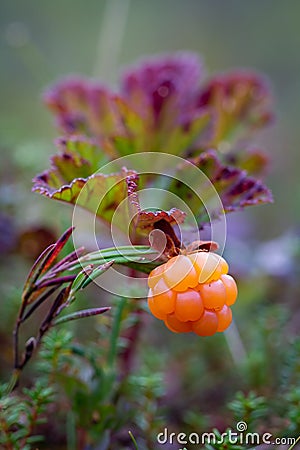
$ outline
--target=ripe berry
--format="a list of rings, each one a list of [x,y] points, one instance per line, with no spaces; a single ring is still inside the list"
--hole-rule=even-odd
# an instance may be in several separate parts
[[[216,333],[217,332],[218,324],[218,318],[216,312],[208,309],[205,309],[203,315],[200,320],[193,322],[192,326],[193,332],[200,336],[210,336]]]
[[[222,276],[221,274],[221,279],[225,287],[226,291],[226,303],[229,307],[235,303],[237,296],[238,293],[237,288],[235,281],[230,275],[224,274]]]
[[[200,294],[203,301],[204,307],[208,309],[221,309],[224,305],[226,301],[226,290],[224,285],[221,279],[207,283],[200,284],[198,289]]]
[[[170,259],[165,265],[165,269],[163,275],[163,277],[167,284],[169,288],[173,289],[178,292],[184,292],[187,288],[191,287],[195,287],[198,283],[198,275],[196,270],[191,259],[184,255],[180,255]]]
[[[165,324],[171,331],[178,333],[182,333],[191,332],[192,330],[192,322],[183,322],[177,319],[175,315],[176,314],[171,314],[166,317]]]
[[[230,324],[232,320],[232,312],[230,308],[226,305],[224,305],[222,309],[220,311],[216,311],[218,318],[218,326],[217,331],[221,332],[225,330]]]
[[[204,307],[202,299],[199,293],[192,289],[188,289],[184,292],[177,293],[176,297],[175,306],[175,310],[174,314],[179,321],[185,322],[189,321],[198,320],[202,316],[204,311]]]
[[[170,330],[177,333],[193,332],[201,336],[209,336],[228,328],[232,320],[232,313],[230,307],[235,303],[237,295],[237,287],[234,279],[228,273],[228,264],[222,257],[214,253],[200,251],[187,255],[181,255],[173,257],[166,263],[156,268],[149,274],[148,283],[149,287],[148,302],[149,309],[155,317],[163,321]]]

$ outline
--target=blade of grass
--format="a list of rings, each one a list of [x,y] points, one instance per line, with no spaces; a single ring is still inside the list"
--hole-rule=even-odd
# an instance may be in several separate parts
[[[73,450],[78,447],[77,446],[76,429],[76,421],[75,416],[72,410],[70,410],[67,415],[66,432],[67,430],[67,450]]]
[[[108,359],[108,365],[112,367],[116,358],[117,354],[117,345],[121,328],[121,324],[122,316],[127,300],[125,298],[121,298],[116,308],[116,312],[115,314],[111,332],[109,351],[107,361]]]
[[[128,431],[130,437],[134,445],[135,450],[138,450],[138,446],[136,440],[133,435],[131,431]]]
[[[292,450],[295,446],[300,440],[300,434],[297,439],[295,441],[288,449],[288,450]]]
[[[142,246],[122,246],[115,248],[111,248],[103,249],[93,252],[90,253],[81,258],[82,260],[86,257],[89,259],[93,259],[94,257],[98,258],[98,257],[103,255],[103,257],[124,256],[137,255],[142,256],[147,255],[156,254],[159,252],[158,251],[148,246],[144,246],[140,245]]]

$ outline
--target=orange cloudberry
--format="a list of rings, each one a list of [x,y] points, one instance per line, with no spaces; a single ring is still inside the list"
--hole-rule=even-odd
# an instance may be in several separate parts
[[[172,258],[167,262],[154,269],[149,275],[148,280],[149,289],[148,300],[148,305],[151,312],[156,318],[163,321],[170,330],[177,333],[193,332],[200,336],[209,336],[228,328],[232,320],[232,312],[230,306],[235,303],[237,296],[237,288],[235,280],[228,273],[228,265],[224,258],[212,252],[199,251],[186,255],[179,255]]]

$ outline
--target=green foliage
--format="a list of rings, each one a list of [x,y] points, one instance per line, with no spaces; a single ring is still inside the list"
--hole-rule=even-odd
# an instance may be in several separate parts
[[[285,397],[287,402],[286,409],[287,419],[289,420],[289,424],[287,428],[287,432],[293,436],[298,434],[300,429],[300,390],[299,386],[295,385],[291,385]]]
[[[53,329],[45,338],[39,354],[37,369],[40,376],[55,385],[59,394],[56,405],[59,414],[65,413],[67,417],[68,442],[76,442],[79,430],[85,430],[86,441],[95,446],[101,437],[102,446],[106,442],[108,430],[112,440],[125,427],[130,425],[139,435],[144,436],[154,437],[161,424],[158,402],[164,393],[164,387],[161,375],[157,373],[150,373],[148,368],[142,367],[133,375],[123,375],[119,363],[130,344],[122,337],[134,324],[129,320],[131,307],[125,299],[118,299],[116,305],[112,319],[99,324],[99,332],[96,342],[86,346],[74,341],[71,333],[65,329]]]
[[[22,424],[22,438],[44,434],[44,427],[51,426],[57,436],[67,436],[68,448],[73,449],[82,439],[94,449],[101,443],[104,449],[113,448],[124,449],[134,445],[128,432],[132,432],[139,450],[153,448],[157,435],[169,422],[172,416],[172,428],[179,431],[205,433],[216,425],[215,408],[211,409],[209,397],[225,394],[229,404],[226,410],[218,400],[218,413],[224,417],[224,423],[234,431],[237,423],[242,420],[248,424],[248,431],[261,432],[266,429],[278,436],[296,436],[300,432],[299,413],[299,394],[297,384],[299,380],[298,362],[299,340],[287,341],[273,368],[273,376],[277,386],[270,391],[266,389],[264,395],[257,393],[265,386],[251,386],[251,378],[244,378],[245,366],[236,367],[231,364],[225,347],[216,339],[209,344],[196,341],[178,342],[179,348],[170,352],[171,341],[153,353],[153,343],[143,342],[138,367],[128,372],[126,360],[131,347],[130,332],[141,319],[132,300],[114,298],[110,315],[92,319],[97,333],[87,343],[75,338],[67,325],[56,326],[43,337],[33,375],[39,379],[38,385],[55,390],[56,396],[49,396],[52,414],[47,413],[47,404],[44,400],[42,389],[38,390],[35,386],[19,393],[14,393],[2,397],[10,407],[1,409],[3,419],[8,422],[16,404],[21,408],[14,418]],[[262,371],[266,363],[266,352],[275,352],[278,344],[272,334],[279,331],[274,306],[265,309],[256,329],[256,341],[248,343],[248,350],[258,353],[256,370]],[[35,390],[45,407],[40,417],[51,421],[40,425],[37,421],[33,433],[28,427],[29,421],[23,421],[24,410],[33,410],[37,397]],[[207,442],[205,448],[209,450],[242,449],[241,445],[230,442],[228,437],[221,442],[221,436],[227,429],[220,427],[219,431],[212,429],[218,438],[216,444]],[[188,387],[181,386],[175,396],[176,400],[174,404],[168,398],[174,376],[179,376],[188,383]],[[14,448],[18,449],[19,436],[10,430],[9,439],[14,440]],[[289,317],[283,319],[277,307],[277,315],[283,331]],[[176,361],[180,366],[180,374],[173,368],[168,375],[167,367]],[[257,347],[257,342],[264,338],[268,335],[268,346]],[[236,392],[228,383],[229,379],[235,380],[235,387],[249,393]],[[202,368],[195,363],[201,354]],[[201,385],[206,388],[199,390],[199,372],[201,376]],[[220,348],[224,357],[220,360]],[[145,307],[139,302],[141,311]],[[30,440],[25,444],[30,448]],[[168,384],[165,379],[171,376]],[[181,397],[184,391],[187,398]]]
[[[146,246],[132,247],[120,247],[116,249],[108,249],[84,255],[84,248],[76,250],[67,255],[60,261],[56,262],[58,256],[66,244],[74,228],[69,228],[55,243],[46,248],[34,264],[26,280],[22,296],[22,300],[14,331],[14,371],[20,376],[21,371],[31,358],[35,350],[40,344],[43,337],[51,327],[70,321],[95,316],[107,312],[111,307],[91,308],[79,311],[57,318],[75,299],[75,294],[80,290],[86,287],[97,277],[110,268],[113,263],[126,264],[134,262],[138,268],[140,261],[144,264],[143,270],[149,272],[153,266],[147,263],[146,256],[157,252]],[[32,336],[25,342],[25,350],[21,358],[19,352],[19,335],[21,327],[44,303],[48,303],[48,311],[38,328],[37,336]],[[60,290],[49,305],[49,301],[58,288]],[[76,269],[78,274],[69,274]],[[14,384],[18,382],[17,376]],[[93,268],[96,262],[97,267]]]
[[[254,392],[250,391],[247,395],[241,392],[237,392],[233,401],[230,402],[228,406],[233,413],[236,422],[245,421],[248,427],[249,431],[253,431],[259,419],[266,418],[268,414],[267,401],[263,396],[259,396]]]
[[[20,394],[6,394],[7,386],[1,385],[0,400],[0,443],[3,449],[12,450],[30,450],[35,443],[43,440],[43,436],[37,435],[36,430],[38,426],[46,422],[46,411],[48,404],[54,402],[54,388],[41,381],[37,381],[33,387],[29,388],[24,388]]]

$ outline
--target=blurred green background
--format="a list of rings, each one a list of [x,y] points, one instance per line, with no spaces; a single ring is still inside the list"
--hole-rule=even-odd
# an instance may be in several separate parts
[[[11,332],[25,276],[34,257],[27,248],[33,245],[24,234],[33,227],[41,229],[41,245],[53,240],[51,233],[58,234],[70,224],[72,210],[69,206],[50,201],[30,192],[32,177],[49,166],[49,156],[56,152],[52,142],[58,135],[51,116],[42,103],[41,94],[47,86],[62,77],[75,73],[101,79],[106,83],[117,86],[118,75],[124,66],[150,54],[181,50],[192,50],[202,55],[208,75],[236,67],[251,68],[263,73],[269,78],[274,95],[275,123],[256,136],[253,144],[266,150],[271,161],[264,181],[273,190],[274,204],[256,207],[228,217],[229,234],[227,244],[228,259],[237,275],[241,272],[240,289],[241,306],[235,310],[244,343],[250,352],[244,380],[231,373],[233,383],[265,393],[273,371],[274,355],[286,352],[284,330],[274,342],[274,333],[284,315],[281,310],[270,310],[273,306],[285,304],[293,319],[287,329],[292,336],[299,330],[299,257],[300,185],[299,181],[300,103],[300,1],[255,0],[249,1],[221,0],[55,0],[42,2],[38,0],[2,0],[0,6],[0,48],[1,62],[0,81],[1,99],[0,122],[0,205],[1,209],[0,274],[1,315],[0,338],[4,349],[1,372],[9,373]],[[230,358],[218,366],[217,362],[220,340],[200,342],[185,336],[176,338],[156,324],[157,335],[147,332],[155,349],[164,343],[160,350],[169,365],[167,379],[175,372],[180,374],[178,384],[173,380],[166,401],[173,415],[169,420],[178,421],[189,402],[196,407],[199,372],[211,374],[206,380],[207,395],[200,397],[209,403],[208,412],[215,415],[212,425],[224,424],[217,409],[226,397],[222,372],[231,365]],[[151,351],[143,357],[155,367]],[[262,331],[256,333],[252,324],[257,321]],[[186,422],[198,427],[192,416]],[[266,327],[267,317],[273,317],[274,321]],[[175,397],[181,389],[185,398]],[[183,357],[186,361],[186,367],[179,366]],[[234,386],[227,386],[231,396]],[[266,354],[271,355],[269,361],[265,361]],[[83,332],[88,340],[88,329]],[[163,367],[161,359],[156,365]]]

